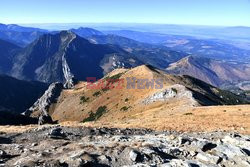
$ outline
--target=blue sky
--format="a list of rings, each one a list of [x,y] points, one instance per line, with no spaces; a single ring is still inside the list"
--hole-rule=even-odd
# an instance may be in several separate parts
[[[150,23],[173,24],[207,25],[246,26],[250,26],[250,0],[0,0],[0,22],[3,23],[108,23],[118,23],[122,22],[127,23]]]

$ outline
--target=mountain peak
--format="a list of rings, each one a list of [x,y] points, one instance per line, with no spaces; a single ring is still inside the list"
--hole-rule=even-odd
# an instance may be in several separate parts
[[[71,31],[61,31],[59,34],[62,42],[69,40],[71,41],[77,37],[78,36]]]
[[[50,34],[52,33],[42,35],[34,42],[29,45],[30,46],[38,45],[49,47],[53,45],[53,46],[58,45],[56,46],[63,45],[68,45],[73,39],[77,38],[77,35],[70,31],[61,31],[59,32],[54,34]]]
[[[67,36],[71,35],[71,36],[75,35],[76,37],[76,34],[69,30],[62,30],[64,31],[60,31],[59,34],[62,36]]]

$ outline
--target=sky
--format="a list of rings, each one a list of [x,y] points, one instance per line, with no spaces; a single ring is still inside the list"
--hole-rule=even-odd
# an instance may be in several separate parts
[[[226,26],[250,26],[250,0],[0,0],[0,22],[7,24],[54,23],[146,23],[169,24],[207,25]]]

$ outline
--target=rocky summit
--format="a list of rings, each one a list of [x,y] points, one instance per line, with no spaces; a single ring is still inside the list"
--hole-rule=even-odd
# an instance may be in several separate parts
[[[193,167],[223,166],[232,167],[236,166],[243,167],[250,166],[250,149],[250,136],[245,136],[234,133],[217,132],[209,133],[179,133],[172,131],[164,131],[160,132],[144,129],[89,128],[85,127],[69,127],[57,125],[51,126],[46,125],[35,128],[22,133],[0,133],[0,166],[70,166],[74,167],[87,166],[111,166],[118,167],[122,166],[147,167],[151,166],[172,167],[180,167],[178,166]]]

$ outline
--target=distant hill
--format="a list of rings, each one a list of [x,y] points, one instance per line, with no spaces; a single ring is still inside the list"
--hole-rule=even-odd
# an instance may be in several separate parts
[[[236,83],[241,83],[239,82],[250,80],[250,64],[227,62],[201,57],[193,56],[189,56],[185,58],[184,58],[177,62],[170,65],[166,70],[170,73],[184,75],[189,75],[202,80],[213,85],[218,86],[222,86],[223,84]]]

